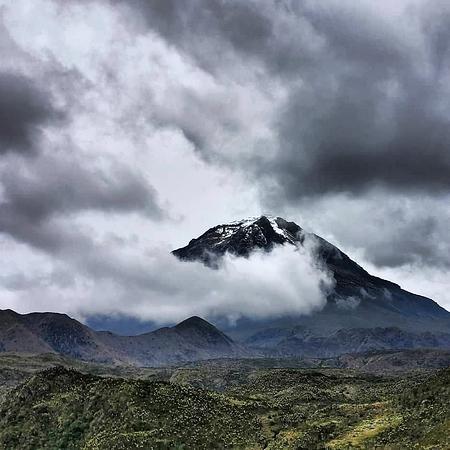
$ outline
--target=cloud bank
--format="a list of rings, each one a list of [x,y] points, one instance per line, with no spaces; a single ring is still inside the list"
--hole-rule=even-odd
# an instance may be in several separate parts
[[[334,278],[314,260],[312,243],[303,247],[285,246],[274,249],[271,253],[255,252],[248,259],[225,254],[218,269],[214,271],[199,262],[185,263],[171,254],[168,248],[152,248],[140,262],[117,251],[106,250],[100,253],[96,251],[80,259],[73,255],[71,267],[64,273],[51,273],[39,276],[39,280],[10,278],[2,280],[9,283],[10,290],[19,294],[22,290],[26,293],[30,285],[34,286],[35,299],[33,303],[35,309],[66,312],[82,319],[98,315],[130,317],[161,324],[172,323],[193,315],[209,318],[227,318],[231,323],[241,317],[262,318],[307,314],[321,309],[326,304],[326,296],[334,286]],[[10,306],[20,310],[30,306],[24,294],[18,303],[15,299]],[[53,286],[50,296],[48,286]]]

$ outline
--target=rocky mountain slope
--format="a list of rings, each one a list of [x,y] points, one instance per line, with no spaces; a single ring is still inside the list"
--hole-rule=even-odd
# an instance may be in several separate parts
[[[314,243],[314,251],[318,264],[323,266],[331,273],[335,280],[334,291],[328,296],[326,306],[320,311],[309,316],[286,317],[260,321],[243,318],[238,320],[236,326],[230,327],[225,321],[219,325],[228,334],[251,345],[263,348],[282,348],[292,352],[312,337],[322,337],[329,340],[330,344],[337,338],[341,341],[356,339],[359,346],[362,341],[381,342],[381,349],[390,341],[390,345],[399,345],[403,349],[407,342],[416,341],[417,346],[435,342],[422,333],[450,333],[450,313],[431,299],[405,291],[398,285],[371,275],[339,249],[317,235],[305,232],[299,225],[278,217],[262,216],[260,217],[216,226],[208,230],[198,238],[191,240],[187,246],[173,251],[174,255],[185,261],[200,260],[212,268],[217,268],[221,257],[226,253],[247,257],[254,251],[260,249],[270,252],[276,245],[305,245],[306,240]],[[353,336],[347,338],[338,330],[359,329],[352,332]],[[449,337],[436,338],[440,345],[447,345]],[[400,330],[397,334],[398,341],[392,340],[392,328]],[[414,337],[403,335],[404,332],[418,335]],[[354,351],[354,345],[350,345],[349,351]],[[342,346],[341,351],[348,347]]]
[[[21,315],[9,310],[0,310],[0,351],[5,352],[36,353],[54,353],[88,361],[135,364],[141,366],[159,366],[198,360],[223,357],[238,357],[247,355],[244,349],[211,324],[197,317],[191,317],[173,327],[167,327],[136,336],[121,336],[108,332],[97,332],[64,314],[48,313],[36,313]]]

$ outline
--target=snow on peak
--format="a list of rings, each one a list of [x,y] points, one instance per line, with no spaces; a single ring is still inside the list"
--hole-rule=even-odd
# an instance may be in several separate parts
[[[269,215],[260,215],[262,216],[251,217],[235,221],[219,226],[217,231],[221,234],[221,239],[226,239],[232,236],[236,232],[243,229],[248,228],[254,225],[259,225],[258,221],[266,219],[269,223],[274,232],[290,243],[294,244],[297,239],[294,235],[285,228],[280,223],[284,222],[287,223],[284,219],[275,216]]]
[[[290,232],[289,232],[285,229],[280,227],[276,220],[279,219],[272,216],[268,217],[266,216],[268,219],[274,231],[278,234],[282,236],[286,239],[291,243],[293,244],[295,243]]]

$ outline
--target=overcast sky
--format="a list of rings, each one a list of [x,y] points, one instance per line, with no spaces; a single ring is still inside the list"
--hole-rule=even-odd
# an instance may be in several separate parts
[[[206,299],[205,286],[211,281],[186,269],[175,268],[162,256],[219,223],[264,213],[283,216],[333,242],[370,271],[450,307],[450,3],[446,1],[247,0],[0,0],[0,248],[3,263],[0,275],[0,307],[24,312],[46,310],[66,312],[84,320],[91,314],[123,314],[146,320],[178,320],[183,314],[209,312],[196,306],[181,308],[192,294]],[[321,301],[313,285],[293,279],[286,289],[303,287],[318,306]],[[181,297],[169,289],[181,280],[196,287]],[[229,270],[238,288],[237,270],[246,270],[231,260]],[[160,276],[158,262],[174,277]],[[322,281],[326,274],[313,273],[312,280]],[[259,278],[253,271],[250,277],[257,286]],[[259,286],[247,294],[257,297]],[[169,304],[172,293],[179,303]],[[301,308],[311,309],[306,299]],[[302,273],[312,270],[307,263]]]

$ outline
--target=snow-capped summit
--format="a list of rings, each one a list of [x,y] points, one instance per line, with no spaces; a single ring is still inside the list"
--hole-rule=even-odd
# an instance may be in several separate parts
[[[269,320],[264,323],[245,321],[231,329],[225,329],[232,337],[240,339],[249,337],[256,332],[263,331],[261,339],[267,339],[267,329],[282,329],[282,334],[287,330],[293,333],[300,325],[322,335],[335,332],[340,329],[373,327],[398,327],[411,331],[450,330],[450,314],[430,299],[418,296],[403,290],[397,284],[379,278],[370,274],[337,247],[315,234],[306,232],[297,224],[278,217],[264,215],[259,217],[246,219],[215,226],[197,238],[191,240],[187,246],[173,251],[174,255],[185,261],[201,261],[211,268],[220,268],[220,257],[227,253],[248,258],[254,250],[265,250],[269,253],[276,245],[293,245],[302,246],[310,242],[307,249],[314,252],[314,256],[318,266],[334,278],[334,289],[328,293],[326,306],[320,311],[310,316],[295,316]]]
[[[248,256],[253,250],[258,249],[271,250],[275,244],[295,244],[303,241],[302,228],[293,222],[289,222],[280,217],[261,215],[263,216],[245,219],[215,226],[207,231],[199,237],[190,241],[188,245],[173,252],[178,258],[186,260],[201,260],[208,264],[213,263],[215,258],[221,256],[227,252],[241,256]]]
[[[232,222],[228,225],[224,226],[232,226],[237,225],[242,228],[246,228],[250,230],[257,228],[261,229],[262,232],[267,231],[267,227],[270,226],[275,233],[285,242],[288,242],[294,244],[300,240],[302,240],[300,234],[302,230],[296,223],[287,221],[283,218],[269,215],[261,215],[261,216],[245,219],[238,221]]]

